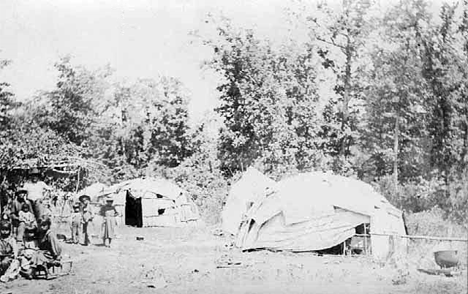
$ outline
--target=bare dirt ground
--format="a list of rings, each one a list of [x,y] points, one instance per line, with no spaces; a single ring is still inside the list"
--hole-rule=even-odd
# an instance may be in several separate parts
[[[461,276],[455,277],[430,276],[411,269],[403,274],[395,268],[378,264],[365,257],[319,256],[312,253],[293,254],[295,253],[262,251],[243,253],[229,246],[229,239],[213,236],[209,229],[185,228],[140,228],[122,227],[119,231],[119,237],[110,249],[95,245],[86,247],[78,245],[64,244],[64,253],[70,255],[74,261],[72,274],[53,280],[35,280],[31,281],[20,279],[0,285],[0,293],[85,293],[89,294],[108,293],[296,293],[467,293],[466,270]],[[218,265],[226,265],[227,260],[237,267],[219,268]],[[137,240],[136,236],[142,236],[145,240]]]

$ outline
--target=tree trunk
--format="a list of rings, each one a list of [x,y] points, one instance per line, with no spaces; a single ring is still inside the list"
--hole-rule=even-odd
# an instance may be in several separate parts
[[[464,148],[463,157],[461,158],[462,162],[462,166],[465,167],[468,163],[468,123],[468,110],[467,108],[466,113],[464,128],[465,136],[464,144]],[[466,103],[465,107],[468,108],[468,103]]]
[[[344,79],[344,83],[343,106],[343,116],[342,127],[345,127],[347,123],[349,115],[349,106],[351,87],[351,73],[352,53],[352,49],[349,36],[347,36],[347,43],[345,52],[346,56],[345,74]]]
[[[398,162],[399,142],[399,131],[400,133],[399,126],[399,115],[397,111],[395,119],[394,138],[394,153],[393,170],[394,190],[397,191],[398,189]]]
[[[352,54],[353,50],[350,38],[349,36],[350,32],[348,30],[347,42],[345,50],[346,59],[344,81],[344,91],[343,96],[342,115],[343,113],[341,128],[344,132],[348,124],[349,112],[349,102],[351,98],[351,72]],[[340,155],[345,155],[345,151],[347,147],[347,135],[344,135],[341,144]]]

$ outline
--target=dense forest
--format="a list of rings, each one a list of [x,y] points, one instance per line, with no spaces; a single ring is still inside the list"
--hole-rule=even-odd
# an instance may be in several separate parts
[[[292,36],[279,41],[259,37],[254,30],[235,25],[230,19],[215,15],[206,16],[205,24],[214,34],[191,33],[194,42],[200,42],[212,49],[212,58],[200,65],[219,73],[219,106],[196,125],[189,122],[188,102],[193,98],[178,79],[164,76],[154,79],[142,79],[134,83],[111,82],[113,71],[109,65],[94,71],[75,64],[70,57],[62,57],[54,66],[59,73],[55,89],[41,92],[27,101],[18,101],[6,83],[0,83],[0,166],[5,186],[8,172],[28,164],[46,166],[53,162],[78,163],[86,172],[79,184],[83,186],[97,181],[109,184],[144,175],[164,176],[175,180],[191,192],[206,214],[217,215],[230,183],[247,167],[254,166],[276,179],[295,173],[317,170],[355,177],[372,184],[398,207],[408,212],[417,212],[439,207],[453,222],[466,223],[468,207],[468,1],[443,5],[435,15],[430,10],[430,1],[410,0],[384,6],[373,0],[346,0],[338,7],[332,7],[324,1],[312,5],[306,1],[296,1],[285,13]],[[63,189],[74,190],[77,176],[59,180],[54,184]],[[10,60],[0,60],[0,69],[8,66]]]

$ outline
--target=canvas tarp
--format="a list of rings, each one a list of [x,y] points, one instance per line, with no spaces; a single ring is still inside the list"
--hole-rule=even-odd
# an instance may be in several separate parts
[[[237,182],[232,185],[224,207],[222,213],[222,225],[223,231],[235,235],[238,231],[243,217],[249,207],[260,200],[265,194],[267,188],[273,186],[275,182],[254,168],[249,167]]]
[[[401,212],[390,204],[384,197],[376,192],[370,185],[354,179],[323,173],[315,172],[300,175],[281,181],[275,185],[275,191],[249,210],[247,219],[243,224],[236,244],[244,250],[262,248],[281,250],[304,251],[320,250],[332,247],[341,243],[355,234],[355,227],[364,223],[370,223],[371,231],[389,234],[404,234],[404,227]],[[376,242],[372,246],[373,255],[384,258],[389,251],[383,243],[389,244],[388,238],[376,238]]]

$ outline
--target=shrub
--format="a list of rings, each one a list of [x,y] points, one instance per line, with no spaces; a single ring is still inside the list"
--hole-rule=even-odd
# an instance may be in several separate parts
[[[413,235],[421,235],[443,237],[464,237],[467,233],[466,229],[459,225],[449,220],[444,218],[445,212],[439,208],[435,208],[430,210],[416,213],[408,214],[406,217],[406,223],[408,230],[408,234]]]
[[[178,166],[174,168],[164,168],[155,172],[158,176],[162,176],[166,178],[171,179],[184,189],[189,192],[193,200],[199,207],[202,219],[209,225],[219,223],[222,209],[226,198],[229,186],[229,181],[223,177],[221,171],[217,168],[213,167],[213,162],[202,160],[197,154],[185,160]]]
[[[445,212],[439,208],[434,208],[434,209],[417,213],[408,214],[406,218],[406,223],[409,235],[417,235],[443,237],[465,238],[467,234],[467,230],[463,227],[444,218]],[[410,239],[408,246],[409,260],[417,264],[418,267],[429,268],[439,268],[435,263],[433,252],[439,250],[454,249],[459,251],[461,264],[466,266],[466,242],[436,240],[414,239]]]

